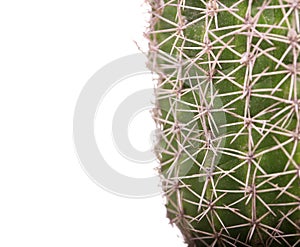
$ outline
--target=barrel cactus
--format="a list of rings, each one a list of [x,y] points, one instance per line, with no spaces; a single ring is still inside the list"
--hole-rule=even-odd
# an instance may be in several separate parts
[[[158,143],[155,148],[159,162],[159,172],[166,201],[167,216],[181,231],[188,246],[300,246],[300,116],[299,112],[300,100],[300,43],[300,0],[148,0],[151,7],[151,19],[147,36],[149,40],[149,65],[158,76],[155,91],[156,99],[153,111],[153,117],[158,127]]]

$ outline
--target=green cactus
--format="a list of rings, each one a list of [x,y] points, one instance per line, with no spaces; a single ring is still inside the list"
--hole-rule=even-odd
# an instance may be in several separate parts
[[[156,90],[156,102],[153,111],[153,116],[160,131],[159,144],[156,150],[160,164],[159,169],[166,201],[167,215],[172,223],[180,229],[188,246],[300,246],[300,116],[299,112],[300,100],[300,53],[300,0],[208,0],[148,0],[152,10],[150,25],[147,34],[149,41],[149,63],[158,76]]]

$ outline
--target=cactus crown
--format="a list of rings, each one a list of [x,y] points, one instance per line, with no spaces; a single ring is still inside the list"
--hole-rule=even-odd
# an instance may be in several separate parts
[[[164,193],[166,198],[167,215],[181,230],[189,246],[300,246],[300,240],[300,116],[299,112],[300,98],[300,87],[299,80],[300,70],[299,45],[300,21],[300,0],[241,0],[237,1],[227,0],[148,0],[153,10],[148,35],[150,49],[149,60],[151,67],[159,76],[156,91],[156,103],[152,113],[160,131],[160,144],[157,150]]]

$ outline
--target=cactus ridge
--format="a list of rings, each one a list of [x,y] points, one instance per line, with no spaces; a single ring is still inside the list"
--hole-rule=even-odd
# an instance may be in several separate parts
[[[299,111],[300,101],[300,59],[299,55],[300,47],[300,0],[241,0],[237,1],[227,0],[147,0],[151,7],[151,19],[147,36],[149,40],[149,66],[159,76],[155,90],[156,100],[153,110],[153,117],[160,131],[159,144],[156,148],[168,216],[172,224],[178,226],[189,246],[300,246],[300,115]]]

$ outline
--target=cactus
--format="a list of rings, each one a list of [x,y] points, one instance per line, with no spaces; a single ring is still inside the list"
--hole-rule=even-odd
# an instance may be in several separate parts
[[[148,0],[151,7],[151,19],[147,36],[149,40],[149,65],[158,76],[155,92],[156,100],[153,110],[153,117],[159,129],[159,142],[156,148],[162,187],[166,201],[167,216],[181,231],[188,246],[300,246],[300,116],[299,112],[300,100],[300,59],[299,55],[300,15],[300,0],[294,0],[166,0]]]

